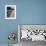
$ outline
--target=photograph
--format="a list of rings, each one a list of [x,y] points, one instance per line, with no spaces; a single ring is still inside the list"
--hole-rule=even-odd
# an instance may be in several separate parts
[[[16,5],[5,5],[5,19],[16,19]]]

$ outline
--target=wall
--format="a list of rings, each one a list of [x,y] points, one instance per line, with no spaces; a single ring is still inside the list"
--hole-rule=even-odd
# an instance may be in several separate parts
[[[8,43],[8,41],[7,37],[9,33],[9,32],[14,31],[15,31],[17,35],[18,30],[17,29],[17,24],[46,24],[46,0],[0,0],[0,44],[3,43],[4,44]],[[17,7],[16,11],[17,9],[16,14],[16,20],[7,20],[3,19],[5,18],[5,5],[7,5],[8,4],[16,4],[16,9]],[[16,42],[17,44],[17,39]]]
[[[17,22],[20,24],[46,24],[46,0],[16,0],[17,10]]]
[[[17,34],[17,23],[16,22],[18,21],[14,20],[6,20],[5,17],[5,5],[15,5],[16,4],[16,0],[0,0],[0,44],[7,44],[9,42],[8,37],[9,33],[12,32],[16,32],[16,36]],[[17,39],[17,37],[15,42],[17,43],[18,42]]]

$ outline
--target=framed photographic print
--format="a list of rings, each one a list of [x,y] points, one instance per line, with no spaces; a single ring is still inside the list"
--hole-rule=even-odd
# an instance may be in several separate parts
[[[5,19],[16,19],[16,5],[5,5]]]

